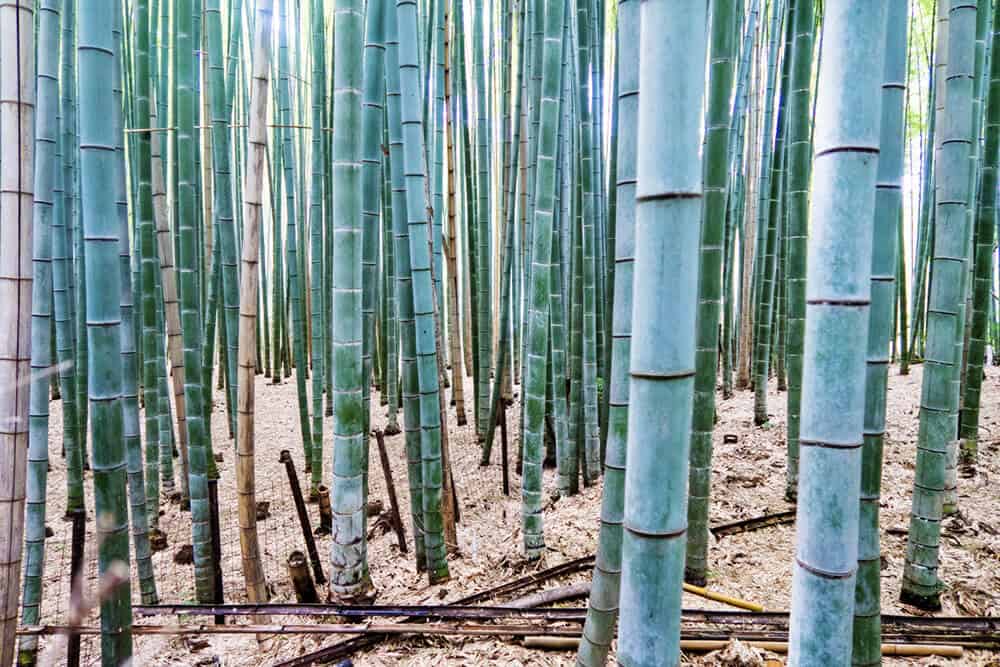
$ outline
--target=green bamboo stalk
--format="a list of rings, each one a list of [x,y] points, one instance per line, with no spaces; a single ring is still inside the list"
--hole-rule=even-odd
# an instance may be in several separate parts
[[[395,243],[393,233],[393,193],[391,182],[390,158],[383,148],[384,161],[382,167],[383,193],[381,205],[382,213],[383,259],[385,275],[384,294],[386,317],[384,326],[386,345],[386,382],[383,388],[387,401],[387,421],[385,429],[385,435],[398,435],[401,431],[398,422],[400,380],[399,371],[399,331],[395,254]],[[383,146],[389,146],[387,112],[383,120]]]
[[[528,352],[524,359],[525,379],[522,384],[524,392],[524,418],[522,488],[522,525],[524,552],[529,559],[538,559],[545,550],[542,509],[542,469],[545,405],[545,381],[546,361],[549,343],[549,298],[548,289],[553,238],[552,229],[557,184],[555,180],[557,140],[562,82],[561,61],[562,55],[565,8],[562,0],[545,0],[545,40],[542,57],[546,65],[541,81],[536,178],[531,250],[530,293],[528,308]]]
[[[783,34],[790,32],[782,29],[785,19],[787,2],[775,0],[771,6],[767,83],[763,121],[763,144],[758,185],[757,224],[758,233],[755,260],[755,289],[756,295],[753,346],[754,421],[757,426],[767,423],[767,394],[771,341],[771,325],[778,228],[777,196],[779,164],[783,156],[782,110],[784,97],[780,88],[789,59],[781,57],[780,46]],[[777,114],[775,114],[775,98],[779,101]],[[782,72],[780,80],[777,73],[780,63]]]
[[[853,0],[825,7],[822,38],[825,49],[818,76],[812,188],[810,192],[806,324],[803,350],[800,478],[797,513],[797,541],[789,635],[791,665],[845,665],[849,662],[852,615],[858,559],[859,511],[865,407],[866,342],[868,338],[877,178],[887,11],[884,3]]]
[[[236,377],[236,361],[238,354],[238,317],[239,303],[237,265],[237,243],[234,216],[230,137],[231,99],[234,81],[226,79],[223,68],[222,33],[222,18],[219,0],[205,0],[205,27],[208,46],[207,58],[212,160],[214,186],[212,209],[217,229],[215,247],[220,255],[221,268],[223,325],[219,328],[228,346],[226,375],[228,380],[227,397],[231,409],[227,411],[231,431],[235,433]],[[229,11],[239,11],[235,2]]]
[[[429,580],[433,584],[449,580],[449,576],[443,532],[442,502],[442,430],[448,426],[441,423],[438,354],[435,336],[435,301],[433,289],[430,225],[428,219],[428,203],[423,123],[420,106],[416,101],[421,89],[415,0],[396,0],[397,27],[390,15],[387,24],[387,34],[398,28],[398,64],[402,97],[401,120],[403,139],[403,155],[406,190],[406,223],[408,228],[415,325],[416,360],[420,410],[424,535]]]
[[[80,378],[76,363],[78,349],[76,345],[77,327],[75,292],[76,279],[74,255],[75,212],[77,208],[76,145],[76,115],[75,0],[65,0],[62,16],[62,52],[61,145],[63,161],[63,178],[62,219],[54,223],[54,238],[54,282],[55,314],[57,322],[57,349],[62,382],[64,438],[63,442],[67,463],[67,513],[84,509],[84,477],[86,433],[81,427],[79,412],[86,411],[86,395],[82,395],[78,386]]]
[[[337,595],[348,599],[366,594],[372,587],[367,573],[366,542],[363,517],[365,509],[364,478],[367,444],[363,398],[364,376],[362,354],[362,192],[361,90],[363,78],[363,53],[364,18],[360,0],[338,0],[335,5],[334,118],[334,147],[332,167],[335,187],[333,305],[332,329],[334,384],[332,504],[336,522],[331,549],[333,568],[331,586]]]
[[[288,295],[292,316],[290,335],[296,375],[300,433],[302,440],[307,472],[311,471],[312,459],[308,396],[306,390],[306,379],[307,371],[303,289],[299,266],[299,222],[301,198],[298,194],[296,164],[293,142],[293,101],[289,79],[292,73],[287,35],[299,33],[286,14],[287,0],[279,0],[279,23],[282,28],[279,32],[278,83],[279,116],[282,127],[278,128],[281,139],[282,156],[281,160],[284,182],[286,234],[285,241],[285,262]]]
[[[968,156],[973,137],[971,108],[972,100],[976,4],[970,1],[954,0],[949,10],[947,32],[947,72],[940,129],[941,135],[935,179],[937,192],[932,269],[934,278],[931,284],[927,318],[927,337],[918,440],[915,482],[901,600],[924,609],[940,609],[939,545],[948,452],[957,436],[961,347],[956,347],[956,337],[962,338],[965,324],[962,314],[968,270],[967,207],[969,192]]]
[[[142,604],[158,604],[158,597],[149,541],[149,524],[143,465],[143,457],[140,430],[138,391],[138,364],[135,339],[135,326],[128,211],[122,106],[122,89],[121,56],[122,49],[121,12],[115,10],[113,26],[114,40],[112,97],[114,104],[113,124],[114,148],[116,155],[114,159],[114,193],[118,223],[120,278],[120,312],[121,316],[120,351],[122,375],[122,397],[123,433],[125,448],[130,522]]]
[[[732,94],[736,33],[735,26],[736,4],[733,0],[717,0],[712,7],[708,104],[707,108],[704,186],[705,194],[700,250],[701,266],[699,277],[698,321],[695,382],[687,517],[689,533],[686,550],[685,581],[704,587],[707,571],[708,531],[712,450],[712,435],[715,418],[715,389],[718,360],[720,310],[722,295],[723,242],[729,170],[730,98]]]
[[[622,569],[622,529],[624,502],[629,393],[628,368],[632,332],[631,323],[635,232],[636,153],[638,145],[637,123],[639,94],[639,40],[635,38],[639,31],[640,4],[634,0],[619,0],[617,7],[618,34],[617,55],[618,99],[618,145],[616,195],[614,302],[609,391],[608,431],[601,510],[601,525],[587,616],[577,657],[578,666],[604,666],[612,642],[619,605],[619,592]]]
[[[385,12],[386,27],[385,34],[386,54],[385,58],[387,112],[390,156],[389,160],[392,194],[392,217],[397,293],[397,317],[400,337],[401,389],[404,418],[404,432],[414,545],[417,571],[427,570],[427,555],[425,549],[425,526],[423,510],[423,477],[421,453],[420,411],[412,278],[411,269],[409,232],[407,222],[407,203],[403,161],[402,98],[400,86],[399,47],[396,13],[389,5]]]
[[[470,216],[470,224],[475,226],[475,266],[474,270],[475,312],[475,356],[479,365],[475,377],[475,396],[477,435],[482,446],[485,442],[489,410],[489,379],[491,358],[492,324],[490,309],[492,291],[490,278],[491,262],[490,244],[491,224],[490,193],[492,184],[490,131],[488,121],[491,109],[489,95],[486,58],[483,45],[486,34],[484,24],[488,11],[484,6],[484,0],[476,0],[473,21],[473,33],[472,37],[475,102],[472,106],[476,120],[475,137],[475,165],[477,176],[475,187],[476,206],[474,214]]]
[[[988,315],[993,279],[993,253],[997,191],[998,148],[1000,148],[1000,13],[1000,5],[995,5],[990,50],[989,84],[985,109],[985,145],[983,155],[981,189],[976,218],[976,243],[974,261],[973,305],[972,322],[968,355],[968,368],[960,427],[960,436],[963,441],[963,464],[974,467],[978,453],[981,390],[983,375],[983,363],[987,334]]]
[[[195,128],[197,109],[195,82],[197,78],[194,54],[195,47],[192,0],[180,0],[176,5],[174,24],[177,54],[176,91],[177,182],[178,246],[178,280],[183,347],[184,381],[184,397],[187,408],[188,446],[188,480],[191,510],[196,596],[204,604],[215,600],[208,498],[209,449],[207,445],[205,420],[203,412],[202,339],[204,333],[201,318],[199,275],[201,262],[198,250],[200,245],[196,225],[198,211],[196,195],[197,177]]]
[[[375,333],[374,322],[376,271],[376,260],[380,230],[380,215],[383,184],[381,170],[382,147],[381,143],[385,112],[383,101],[385,97],[384,47],[384,1],[369,3],[365,16],[362,83],[363,87],[362,98],[361,137],[359,146],[361,167],[361,206],[362,268],[361,281],[362,343],[363,432],[365,439],[363,470],[367,471],[368,434],[370,430],[370,394]],[[365,481],[367,495],[367,475]]]
[[[854,610],[852,664],[862,666],[881,665],[880,599],[881,595],[881,556],[879,542],[879,506],[885,425],[885,412],[893,318],[899,230],[902,208],[902,184],[904,164],[904,107],[906,91],[906,61],[908,0],[893,0],[886,4],[885,65],[883,74],[881,120],[871,264],[871,301],[867,340],[863,443],[861,462],[859,533]]]
[[[87,10],[78,14],[79,27],[77,53],[79,68],[80,208],[86,260],[85,289],[88,296],[86,312],[88,354],[94,362],[88,369],[89,410],[92,414],[93,474],[98,542],[98,575],[125,579],[101,601],[102,663],[110,667],[129,660],[132,654],[130,585],[127,574],[129,561],[128,542],[128,514],[126,504],[126,450],[123,432],[120,283],[120,273],[107,268],[118,264],[120,227],[115,211],[115,151],[113,54],[114,50],[113,17],[120,7],[110,0],[89,4]]]
[[[323,141],[323,113],[325,70],[325,41],[323,4],[315,0],[310,3],[312,47],[311,127],[311,193],[309,215],[311,273],[310,277],[312,349],[312,414],[310,451],[312,458],[310,489],[310,498],[318,498],[318,488],[323,482],[323,407],[322,400],[326,361],[324,353],[326,342],[323,282],[323,219],[325,163],[322,147]]]
[[[61,197],[61,164],[59,160],[59,66],[60,0],[45,0],[38,5],[36,95],[34,144],[32,228],[31,235],[32,249],[30,349],[30,374],[27,453],[24,512],[24,570],[20,620],[24,625],[37,624],[40,618],[45,557],[47,476],[49,463],[49,372],[53,362],[52,335],[52,231],[56,200]],[[38,637],[21,637],[17,665],[35,665]],[[14,230],[19,222],[15,219],[6,229]],[[15,79],[24,74],[15,71]],[[27,19],[29,13],[15,20]]]
[[[579,138],[579,184],[582,200],[581,210],[583,263],[581,268],[583,281],[583,366],[584,456],[587,477],[594,481],[600,476],[601,466],[597,390],[598,367],[597,306],[597,272],[596,257],[598,244],[596,229],[598,217],[596,171],[593,164],[594,120],[590,105],[590,83],[592,63],[589,4],[587,0],[577,1],[577,115]]]
[[[619,660],[632,665],[679,665],[680,609],[687,518],[685,506],[695,371],[698,256],[702,190],[701,127],[704,120],[702,106],[705,82],[706,31],[706,1],[679,3],[660,0],[648,0],[641,5],[640,25],[639,86],[635,246],[627,458],[622,566]],[[667,103],[678,94],[688,102],[680,106]],[[670,122],[662,122],[665,109],[670,109]],[[635,34],[620,37],[635,40]]]
[[[158,268],[155,244],[151,179],[151,132],[142,132],[135,135],[132,170],[137,172],[136,199],[133,203],[136,219],[136,246],[139,256],[142,357],[142,376],[145,404],[146,472],[145,476],[147,505],[146,514],[152,528],[159,528],[160,476],[160,401],[158,381],[158,367],[165,363],[162,348],[157,345],[156,275]],[[136,4],[135,27],[135,81],[134,122],[138,128],[150,128],[150,8],[147,0],[142,0]]]
[[[793,31],[794,37],[789,85],[790,92],[788,112],[788,178],[786,202],[788,219],[787,256],[787,338],[785,352],[787,376],[787,456],[785,498],[793,503],[797,496],[799,456],[799,438],[802,401],[802,371],[805,324],[807,241],[809,206],[808,190],[812,166],[812,106],[811,85],[813,69],[814,35],[815,28],[814,2],[796,2]]]

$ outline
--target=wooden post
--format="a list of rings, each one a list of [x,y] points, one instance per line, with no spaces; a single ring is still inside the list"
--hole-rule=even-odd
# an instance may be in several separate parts
[[[316,583],[323,585],[326,581],[316,547],[314,538],[293,461],[288,450],[282,450],[279,457],[279,461],[285,464],[287,474],[307,550],[314,572]]]
[[[407,553],[407,547],[405,537],[405,531],[402,522],[395,489],[385,445],[384,434],[381,430],[375,430],[374,433],[376,439],[381,465],[386,483],[389,498],[391,514],[391,521],[397,536],[398,545],[401,553]]]

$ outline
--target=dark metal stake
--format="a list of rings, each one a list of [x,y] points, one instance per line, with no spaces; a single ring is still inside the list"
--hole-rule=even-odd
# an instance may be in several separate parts
[[[71,566],[70,609],[77,607],[82,603],[81,578],[84,557],[86,512],[82,508],[70,513],[72,524],[71,549]],[[74,633],[69,636],[67,648],[67,667],[79,667],[80,663],[81,635]]]
[[[375,430],[374,433],[376,439],[381,465],[386,483],[392,515],[391,519],[401,553],[407,553],[407,548],[404,529],[401,518],[396,493],[389,462],[384,439],[384,433],[380,430]]]
[[[288,450],[282,450],[278,460],[285,465],[286,470],[298,516],[310,561],[312,565],[316,583],[321,585],[326,582],[322,569],[309,519],[293,461]]]
[[[506,415],[507,407],[505,402],[501,402],[501,411],[498,417],[499,421],[501,436],[502,479],[502,488],[504,496],[510,496],[509,481],[508,439],[507,438],[507,424]]]

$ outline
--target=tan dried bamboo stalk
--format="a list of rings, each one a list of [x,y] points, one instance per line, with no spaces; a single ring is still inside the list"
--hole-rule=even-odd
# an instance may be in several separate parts
[[[164,303],[165,324],[167,336],[167,347],[178,432],[178,444],[182,467],[180,478],[182,501],[186,506],[189,497],[188,482],[188,434],[184,388],[185,381],[179,305],[174,257],[174,246],[169,224],[169,213],[162,167],[163,133],[154,133],[151,143],[152,196]],[[151,124],[156,124],[156,100],[151,98]]]
[[[448,315],[450,354],[452,376],[451,380],[452,396],[455,405],[457,423],[460,427],[467,423],[464,402],[464,377],[462,371],[463,362],[459,316],[458,293],[459,285],[457,271],[455,214],[456,210],[455,187],[455,150],[453,138],[454,128],[451,117],[451,45],[449,28],[450,16],[450,2],[446,2],[444,12],[445,31],[444,48],[444,116],[446,143],[447,177],[448,198],[447,207],[448,213],[447,232],[444,236],[444,250],[447,260],[448,282]]]
[[[245,210],[240,282],[240,311],[237,392],[237,486],[242,564],[248,598],[253,602],[263,602],[267,598],[256,523],[254,451],[254,395],[256,356],[256,324],[258,305],[260,239],[261,231],[263,182],[267,145],[266,117],[269,85],[271,28],[273,9],[273,0],[259,0],[257,4],[248,139],[247,165],[244,190]]]

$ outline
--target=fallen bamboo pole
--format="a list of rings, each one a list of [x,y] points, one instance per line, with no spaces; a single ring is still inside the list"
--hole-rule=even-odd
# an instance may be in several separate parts
[[[707,599],[715,601],[735,607],[755,612],[761,612],[765,609],[761,605],[723,594],[707,590],[706,588],[692,585],[685,582],[682,587],[684,591]]]
[[[964,651],[963,646],[934,644],[918,644],[884,643],[882,647],[882,655],[914,657],[933,656],[959,658],[963,656]],[[579,638],[556,635],[554,636],[529,636],[524,639],[523,647],[546,650],[575,651],[579,645]],[[681,651],[694,652],[706,652],[724,649],[728,645],[730,640],[719,640],[683,639],[679,642]],[[755,648],[783,654],[788,652],[788,641],[764,641],[750,640],[743,643]]]
[[[556,628],[540,625],[488,625],[453,623],[449,624],[376,624],[361,623],[357,624],[255,624],[218,626],[213,624],[173,625],[152,625],[136,624],[131,627],[132,635],[161,635],[174,636],[240,634],[282,635],[311,634],[399,635],[406,634],[445,636],[519,636],[548,635],[573,637],[579,635],[579,628]],[[18,628],[17,634],[21,636],[64,635],[100,635],[103,630],[98,626],[48,625],[31,625]]]

